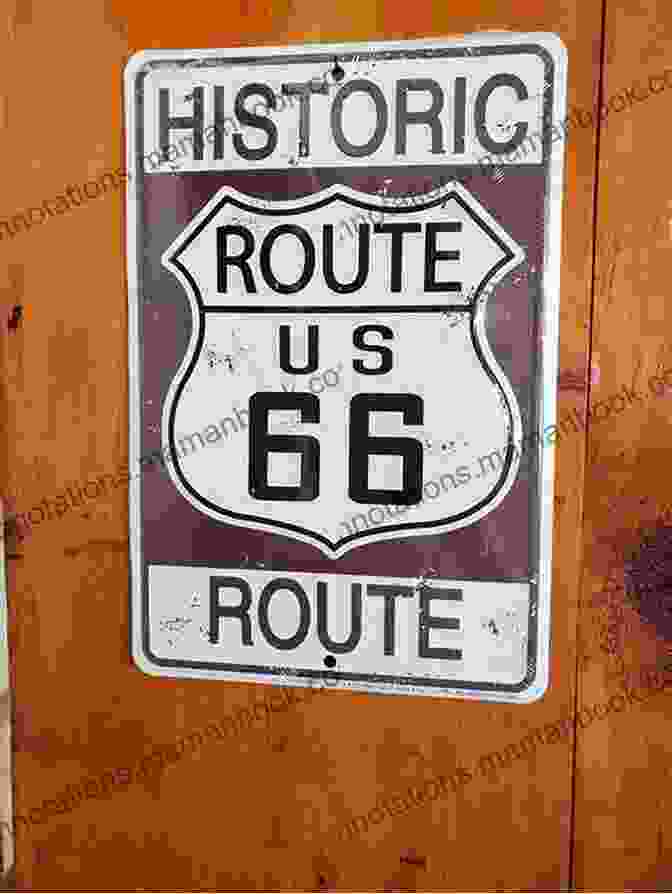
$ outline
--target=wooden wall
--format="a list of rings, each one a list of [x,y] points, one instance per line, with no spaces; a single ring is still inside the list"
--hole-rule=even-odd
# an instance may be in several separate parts
[[[672,189],[666,163],[672,88],[613,109],[600,125],[573,131],[567,142],[563,221],[559,414],[610,398],[625,386],[641,393],[620,413],[557,445],[551,688],[543,700],[526,707],[329,692],[292,706],[241,736],[206,743],[140,782],[87,798],[68,813],[16,828],[16,890],[84,891],[397,890],[449,891],[668,890],[672,885],[672,759],[664,725],[667,694],[643,688],[636,669],[662,662],[672,646],[672,554],[665,511],[672,502],[669,468],[672,389],[653,394],[648,377],[671,366],[669,283]],[[1,218],[124,164],[121,71],[130,53],[143,48],[206,47],[444,36],[489,29],[557,32],[569,50],[569,104],[585,109],[664,72],[672,41],[672,10],[663,0],[478,0],[468,3],[297,0],[140,4],[125,0],[5,0],[0,31],[0,116],[4,167]],[[24,816],[83,780],[136,763],[158,745],[170,745],[268,694],[266,687],[148,678],[131,666],[128,654],[127,493],[121,488],[8,543],[16,814]],[[127,457],[127,329],[123,196],[120,189],[0,243],[1,481],[6,510],[23,511],[72,484],[115,470]],[[604,704],[636,678],[644,695],[600,719],[498,772],[481,775],[446,796],[371,826],[362,836],[342,835],[343,824],[424,780],[451,774],[588,704]],[[23,307],[22,320],[6,323],[15,305]]]

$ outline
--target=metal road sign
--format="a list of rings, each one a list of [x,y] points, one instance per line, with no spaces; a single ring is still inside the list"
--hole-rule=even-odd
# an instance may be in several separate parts
[[[126,73],[128,153],[128,247],[130,288],[132,639],[136,665],[152,674],[516,701],[537,699],[547,686],[560,214],[563,140],[554,138],[565,113],[566,51],[553,34],[490,34],[462,40],[214,51],[144,52],[132,58]]]

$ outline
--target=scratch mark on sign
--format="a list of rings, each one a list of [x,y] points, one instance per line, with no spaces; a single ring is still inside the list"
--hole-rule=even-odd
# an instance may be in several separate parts
[[[443,311],[442,314],[446,319],[450,327],[453,328],[461,323],[467,322],[469,319],[469,314],[463,312],[447,311]]]
[[[167,640],[169,646],[174,646],[178,637],[182,635],[187,627],[192,623],[193,619],[181,617],[167,618],[159,621],[159,628],[162,633],[169,633],[177,635],[175,639],[168,637]]]

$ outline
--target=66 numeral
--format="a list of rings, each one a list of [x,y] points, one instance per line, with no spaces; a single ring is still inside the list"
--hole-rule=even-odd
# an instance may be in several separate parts
[[[369,434],[371,412],[400,412],[406,425],[423,425],[423,399],[416,395],[404,394],[360,394],[353,397],[350,404],[349,447],[349,480],[348,495],[353,502],[410,505],[420,502],[422,498],[423,464],[422,444],[414,438],[373,436]],[[275,435],[268,432],[269,412],[276,410],[298,410],[300,423],[320,423],[319,399],[315,395],[259,392],[249,399],[250,436],[249,494],[256,499],[286,501],[313,501],[319,496],[320,478],[320,444],[316,437],[308,435]],[[399,456],[402,461],[402,489],[369,488],[369,456]],[[289,486],[268,484],[269,453],[299,454],[301,470],[299,485]]]
[[[358,394],[351,399],[350,409],[349,496],[353,501],[361,503],[386,503],[410,505],[421,501],[422,493],[423,453],[421,443],[414,438],[370,436],[369,432],[370,414],[377,411],[402,412],[405,425],[421,425],[423,421],[423,401],[419,396],[406,394]],[[369,459],[370,455],[398,456],[402,457],[402,490],[374,489],[368,487]]]
[[[309,393],[297,394],[269,393],[262,392],[252,395],[249,402],[250,438],[249,495],[262,500],[305,501],[315,500],[319,495],[320,461],[320,444],[315,437],[307,435],[273,435],[268,433],[268,415],[271,410],[298,410],[301,423],[318,423],[320,419],[319,399]],[[268,485],[269,452],[299,454],[301,471],[299,484],[295,486]]]

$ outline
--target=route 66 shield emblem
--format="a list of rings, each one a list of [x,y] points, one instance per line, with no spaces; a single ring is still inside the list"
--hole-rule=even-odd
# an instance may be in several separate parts
[[[488,345],[483,323],[490,289],[523,260],[523,251],[466,189],[455,183],[403,205],[342,187],[330,187],[300,201],[258,204],[229,187],[216,194],[166,252],[162,263],[177,275],[190,299],[193,316],[192,343],[170,391],[164,410],[164,443],[173,455],[171,470],[176,486],[201,511],[234,524],[282,533],[316,545],[329,556],[338,556],[365,542],[453,530],[483,516],[505,496],[515,477],[520,457],[513,451],[499,470],[467,488],[451,488],[442,500],[423,499],[423,485],[445,474],[442,454],[425,454],[422,436],[435,430],[446,417],[478,456],[520,440],[521,422],[516,398]],[[198,453],[196,437],[212,423],[212,379],[209,355],[233,356],[240,355],[229,375],[218,379],[217,400],[249,421],[249,438],[212,437],[213,449]],[[350,533],[348,522],[362,507],[385,503],[393,511],[375,528]],[[372,222],[358,222],[355,237],[338,239],[338,224],[365,210]],[[315,374],[332,369],[332,383]]]
[[[539,698],[548,679],[552,510],[552,438],[557,353],[559,202],[563,145],[550,139],[550,124],[565,112],[566,51],[553,35],[507,35],[449,41],[225,51],[146,52],[133,57],[126,72],[130,306],[131,496],[133,659],[151,674],[517,701]]]

